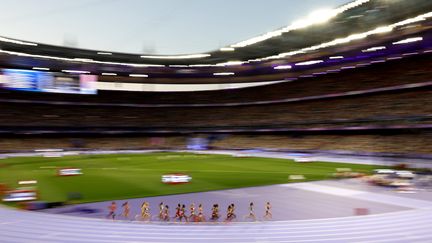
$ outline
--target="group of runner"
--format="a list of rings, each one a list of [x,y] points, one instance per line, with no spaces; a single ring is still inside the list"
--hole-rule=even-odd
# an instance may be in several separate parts
[[[203,208],[202,204],[199,204],[197,209],[194,203],[190,204],[189,209],[189,215],[187,215],[187,210],[185,204],[178,204],[175,209],[175,213],[174,217],[170,218],[169,206],[161,202],[159,205],[159,213],[157,217],[160,221],[164,221],[166,222],[171,220],[178,221],[182,222],[183,220],[186,222],[205,222],[206,220],[203,212]],[[152,219],[150,212],[150,204],[147,202],[143,202],[141,206],[141,214],[135,216],[135,219],[140,220],[144,220],[148,221]],[[237,218],[235,211],[235,206],[233,202],[232,204],[228,205],[226,213],[225,221],[231,221]],[[221,218],[219,206],[218,204],[214,204],[211,209],[211,217],[208,219],[211,221],[217,221]],[[130,219],[130,207],[129,202],[122,203],[122,212],[121,216],[126,219]],[[116,202],[112,202],[108,208],[109,212],[107,218],[115,219],[116,216],[117,206]],[[254,210],[254,204],[252,201],[249,205],[249,214],[244,217],[245,219],[252,220],[257,220]],[[272,219],[271,206],[270,201],[265,204],[265,212],[264,219]]]

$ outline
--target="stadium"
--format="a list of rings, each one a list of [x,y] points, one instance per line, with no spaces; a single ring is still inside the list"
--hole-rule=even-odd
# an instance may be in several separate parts
[[[173,55],[135,54],[54,45],[0,36],[0,242],[378,242],[430,242],[432,217],[432,101],[429,96],[432,92],[432,2],[425,0],[355,0],[329,10],[315,12],[282,28],[208,52]]]

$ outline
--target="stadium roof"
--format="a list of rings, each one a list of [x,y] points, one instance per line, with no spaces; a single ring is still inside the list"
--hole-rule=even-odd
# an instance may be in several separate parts
[[[376,47],[385,42],[400,41],[403,36],[428,30],[430,26],[421,26],[432,18],[432,1],[424,0],[395,1],[373,0],[357,0],[330,11],[317,12],[302,20],[296,22],[291,25],[256,38],[237,43],[220,50],[204,53],[200,56],[195,55],[177,56],[158,56],[118,53],[96,50],[88,50],[48,45],[0,37],[0,63],[3,67],[22,68],[38,68],[42,70],[89,73],[103,75],[100,81],[114,81],[117,74],[122,77],[123,82],[140,82],[161,83],[233,83],[274,81],[292,78],[291,72],[287,73],[293,65],[301,71],[303,65],[319,64],[319,57],[340,54],[354,50],[359,51]]]
[[[413,16],[425,13],[427,9],[432,9],[432,2],[425,0],[394,1],[372,0],[357,0],[332,10],[314,12],[304,19],[296,21],[288,26],[266,34],[228,46],[219,50],[203,53],[171,56],[161,55],[152,55],[113,53],[108,51],[86,50],[26,42],[2,38],[0,47],[4,50],[17,51],[34,54],[84,59],[94,59],[109,62],[132,63],[139,63],[159,65],[174,65],[213,64],[252,60],[288,52],[323,43],[355,33],[365,32],[375,28],[403,20],[408,16]]]

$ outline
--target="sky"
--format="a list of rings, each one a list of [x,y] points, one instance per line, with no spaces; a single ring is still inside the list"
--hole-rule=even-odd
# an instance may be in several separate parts
[[[129,53],[164,54],[175,54],[200,53],[218,49],[279,28],[288,25],[295,20],[302,18],[315,10],[333,8],[352,0],[0,0],[0,36],[56,45],[63,45],[89,49]]]

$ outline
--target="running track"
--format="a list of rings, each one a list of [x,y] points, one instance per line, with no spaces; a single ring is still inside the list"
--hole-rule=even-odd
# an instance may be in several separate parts
[[[357,216],[341,218],[250,223],[208,224],[197,225],[193,224],[165,224],[115,221],[83,218],[42,213],[21,211],[0,207],[0,242],[47,242],[159,242],[260,242],[296,242],[387,242],[391,243],[404,242],[431,242],[432,236],[432,208],[425,208],[382,214],[363,216]]]

